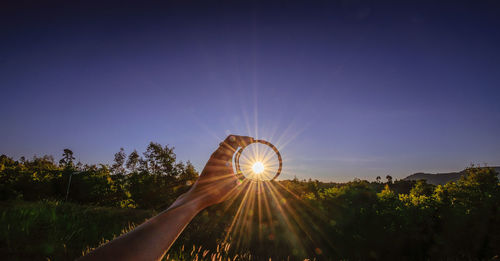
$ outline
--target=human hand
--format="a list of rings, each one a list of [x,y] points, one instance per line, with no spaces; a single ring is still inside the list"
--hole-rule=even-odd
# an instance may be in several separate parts
[[[193,186],[186,194],[181,197],[180,201],[193,201],[198,202],[201,208],[207,207],[224,201],[237,186],[239,182],[233,170],[232,161],[233,156],[237,149],[253,142],[253,138],[245,136],[230,135],[222,142],[221,142],[217,150],[213,153],[202,171],[200,176]]]
[[[81,260],[161,260],[170,247],[182,231],[194,216],[205,207],[221,202],[227,198],[239,183],[233,171],[232,162],[233,153],[241,146],[254,142],[253,138],[244,136],[230,135],[221,143],[219,147],[211,156],[198,179],[188,192],[180,197],[166,210],[145,222],[128,233],[121,236],[91,252]]]

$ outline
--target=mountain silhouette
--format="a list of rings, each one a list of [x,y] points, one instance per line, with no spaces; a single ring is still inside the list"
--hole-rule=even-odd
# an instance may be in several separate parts
[[[436,173],[434,174],[430,173],[426,173],[418,172],[420,173],[415,173],[403,179],[404,180],[426,180],[427,183],[435,185],[443,185],[447,183],[447,182],[454,181],[458,180],[461,176],[465,175],[466,172],[467,171],[463,170],[459,172],[440,173]],[[496,171],[494,172],[500,173],[500,166],[495,166],[497,167],[491,167]]]

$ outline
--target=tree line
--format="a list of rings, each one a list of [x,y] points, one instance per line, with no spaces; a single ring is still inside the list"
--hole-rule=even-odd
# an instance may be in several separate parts
[[[154,209],[159,209],[169,204],[188,189],[191,184],[197,179],[198,173],[190,162],[177,162],[173,147],[152,142],[147,147],[145,152],[141,155],[135,150],[127,156],[122,147],[114,156],[114,162],[110,164],[83,164],[75,161],[73,151],[65,148],[57,164],[52,156],[47,155],[40,157],[35,156],[31,159],[21,158],[17,161],[5,155],[0,155],[0,200],[21,199],[30,201],[43,199],[66,200],[81,204],[91,204],[103,206]]]
[[[297,260],[307,258],[322,260],[355,259],[399,259],[423,260],[434,259],[483,260],[500,256],[500,186],[497,174],[492,168],[470,166],[459,180],[438,186],[427,184],[425,180],[415,181],[395,180],[388,175],[385,181],[379,178],[372,182],[357,179],[346,183],[322,182],[315,180],[284,180],[262,184],[266,189],[255,189],[255,184],[245,183],[248,193],[241,193],[233,199],[206,209],[195,217],[172,248],[174,252],[192,245],[215,250],[222,243],[228,243],[232,246],[227,250],[232,256],[248,254],[254,259]],[[66,200],[68,180],[72,179],[67,200],[73,203],[124,208],[163,209],[188,189],[198,175],[192,164],[177,162],[173,148],[151,142],[142,155],[135,151],[126,156],[123,149],[116,153],[113,164],[85,165],[76,162],[71,150],[65,150],[57,165],[52,157],[46,156],[15,160],[4,155],[0,156],[0,199],[34,201],[43,199]],[[83,229],[77,233],[88,233]]]

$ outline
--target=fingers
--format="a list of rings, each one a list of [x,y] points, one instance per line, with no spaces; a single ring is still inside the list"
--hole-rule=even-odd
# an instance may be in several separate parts
[[[252,137],[244,136],[233,135],[229,135],[224,141],[220,143],[219,148],[212,154],[211,158],[218,159],[226,162],[233,159],[232,158],[238,147],[243,147],[254,142],[254,140]]]
[[[235,150],[239,147],[241,146],[242,147],[252,143],[255,140],[251,137],[245,136],[232,135],[229,135],[224,141],[223,143],[227,146],[228,146],[234,149]]]

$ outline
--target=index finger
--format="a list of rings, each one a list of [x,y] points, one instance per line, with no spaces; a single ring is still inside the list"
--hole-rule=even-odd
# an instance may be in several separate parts
[[[243,147],[254,142],[255,141],[254,138],[248,136],[244,136],[234,135],[230,134],[221,144],[221,146],[224,145],[228,146],[234,149],[235,151],[239,146]]]
[[[216,158],[225,161],[232,159],[233,155],[239,147],[244,147],[254,142],[255,141],[252,137],[235,135],[229,135],[224,141],[219,144],[219,146],[216,151],[212,154],[211,158]]]

